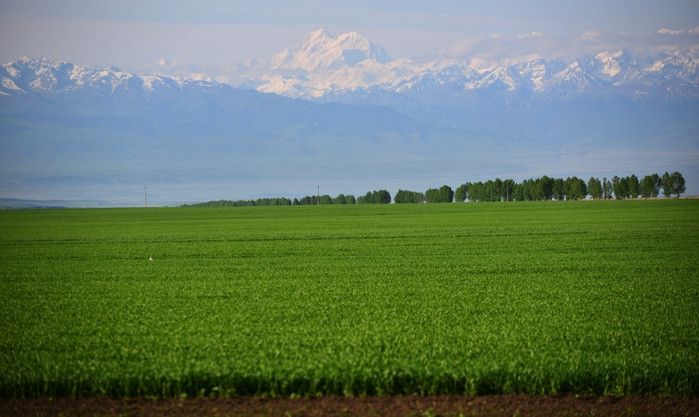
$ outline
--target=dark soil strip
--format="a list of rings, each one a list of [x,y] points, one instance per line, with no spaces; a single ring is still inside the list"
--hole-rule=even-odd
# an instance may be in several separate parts
[[[496,396],[446,396],[426,397],[416,396],[288,398],[244,397],[209,399],[112,399],[108,398],[0,399],[0,416],[132,416],[295,416],[492,416],[699,416],[699,398],[655,397],[600,397],[500,395]]]

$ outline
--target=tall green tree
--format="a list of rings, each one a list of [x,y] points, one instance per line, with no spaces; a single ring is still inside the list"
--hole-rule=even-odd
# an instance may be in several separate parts
[[[676,171],[671,174],[672,186],[672,190],[678,199],[681,194],[686,192],[686,185],[685,180],[681,173]]]
[[[493,202],[500,201],[500,194],[498,186],[502,182],[498,180],[495,181],[489,180],[483,184],[483,191],[482,189],[483,197],[483,201]]]
[[[553,185],[554,179],[547,177],[549,176],[543,175],[540,180],[540,186],[542,195],[544,200],[551,200],[553,197]]]
[[[408,191],[400,189],[399,189],[395,195],[394,196],[394,201],[396,204],[409,203],[407,196]]]
[[[453,189],[449,186],[447,185],[443,185],[440,189],[440,193],[444,201],[449,203],[453,202],[454,198],[454,193]]]
[[[430,203],[448,203],[453,202],[454,197],[454,193],[452,189],[448,185],[444,185],[438,189],[428,189],[425,193],[425,200]]]
[[[552,191],[553,198],[559,201],[562,201],[566,195],[566,182],[561,178],[557,178],[553,180]]]
[[[342,205],[346,204],[346,202],[344,194],[340,193],[332,202],[334,204],[342,204]]]
[[[468,197],[468,195],[469,183],[464,183],[459,186],[455,191],[454,197],[456,202],[464,202]]]
[[[665,172],[662,176],[660,182],[661,186],[663,189],[663,193],[665,197],[669,197],[674,193],[674,189],[673,180],[671,176],[668,172]]]
[[[657,197],[659,193],[660,179],[659,175],[656,173],[650,175],[646,175],[640,182],[640,193],[642,197],[647,198],[653,198]]]
[[[388,191],[382,189],[377,191],[376,190],[367,194],[367,202],[373,204],[389,204],[391,201],[391,197]]]
[[[499,178],[497,178],[493,181],[492,186],[492,197],[494,201],[500,201],[504,200],[504,196],[505,192],[503,186],[503,181]]]
[[[516,184],[514,180],[512,179],[507,179],[502,182],[501,190],[502,194],[503,201],[512,201],[513,199],[513,194]]]
[[[565,187],[567,191],[567,198],[571,200],[577,200],[584,199],[587,194],[587,188],[585,182],[581,179],[574,176],[566,179],[565,183]]]
[[[614,198],[620,199],[618,198],[616,189],[617,190],[620,179],[618,176],[614,176],[611,181],[612,187],[612,191],[614,194]],[[608,198],[612,198],[611,196]]]
[[[631,198],[635,199],[639,196],[640,192],[640,184],[639,179],[635,176],[637,175],[632,175],[628,177],[627,176],[626,180],[629,191],[629,193],[628,193]]]
[[[391,197],[387,190],[377,190],[379,191],[374,190],[375,191],[368,192],[363,196],[358,197],[356,202],[359,204],[389,204],[391,201]]]
[[[591,177],[588,181],[587,190],[592,199],[601,199],[603,194],[602,188],[602,184],[598,178]]]
[[[398,204],[405,203],[420,203],[426,201],[423,193],[419,192],[404,190],[399,189],[394,198],[394,202]]]
[[[629,189],[626,178],[620,178],[615,176],[613,180],[615,198],[619,200],[628,197],[629,193]]]
[[[613,190],[613,186],[612,182],[608,181],[606,177],[605,178],[604,176],[602,185],[603,189],[603,198],[606,199],[611,199],[612,197]]]
[[[474,202],[483,201],[482,194],[482,187],[483,185],[481,181],[473,183],[468,184],[468,188],[467,197],[469,201]]]
[[[539,179],[536,180],[530,179],[522,181],[522,188],[523,200],[528,201],[538,201],[544,199],[544,195],[541,180]]]
[[[513,190],[511,194],[511,200],[518,201],[524,201],[524,196],[522,184],[518,183],[514,183],[513,186]]]

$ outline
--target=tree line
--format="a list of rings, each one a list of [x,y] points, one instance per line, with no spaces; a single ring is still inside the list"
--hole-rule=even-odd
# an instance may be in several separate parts
[[[182,206],[191,207],[260,206],[337,204],[388,204],[392,201],[398,204],[411,203],[432,203],[513,201],[580,200],[589,197],[593,199],[657,198],[661,193],[666,197],[677,197],[686,192],[686,183],[681,173],[676,171],[671,173],[665,172],[661,177],[656,173],[647,175],[640,179],[634,175],[599,179],[592,176],[587,182],[574,176],[565,179],[544,176],[534,179],[526,179],[518,183],[511,179],[502,180],[498,178],[482,182],[466,182],[454,190],[448,185],[429,189],[424,192],[412,191],[399,189],[393,199],[387,190],[375,190],[358,197],[341,194],[334,198],[329,195],[306,196],[300,199],[276,198],[261,198],[254,200],[219,200]]]
[[[654,174],[647,175],[641,179],[634,175],[623,177],[615,176],[611,179],[603,178],[600,182],[599,178],[591,177],[587,182],[574,176],[564,179],[545,176],[535,179],[528,179],[518,183],[510,179],[504,180],[497,179],[484,182],[466,183],[458,187],[455,192],[455,201],[462,202],[467,200],[472,202],[487,201],[515,201],[576,200],[584,199],[588,196],[593,199],[655,198],[659,196],[661,188],[664,197],[679,196],[686,191],[686,185],[684,177],[678,172],[666,173],[661,176]]]

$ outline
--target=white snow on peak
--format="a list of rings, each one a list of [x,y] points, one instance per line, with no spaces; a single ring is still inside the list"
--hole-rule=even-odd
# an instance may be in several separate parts
[[[179,84],[175,80],[167,79],[159,75],[149,75],[147,76],[141,76],[140,78],[143,84],[143,89],[146,91],[152,91],[159,87],[171,87],[175,85],[179,88]]]
[[[612,78],[621,72],[621,67],[617,59],[623,55],[623,51],[619,51],[615,53],[603,52],[596,55],[595,54],[595,58],[600,61],[603,65],[601,72]]]
[[[661,60],[657,60],[650,66],[644,69],[647,72],[657,72],[662,71],[663,67],[664,69],[665,63]]]
[[[517,83],[515,79],[511,77],[506,68],[502,67],[498,67],[486,74],[483,78],[472,81],[465,84],[465,89],[468,90],[480,89],[499,84],[505,87],[505,91],[512,91],[516,89]]]
[[[85,89],[96,89],[102,94],[112,95],[118,90],[131,90],[149,92],[160,88],[179,89],[186,83],[209,81],[205,75],[199,74],[198,80],[193,77],[171,77],[160,75],[148,75],[140,76],[112,67],[101,69],[88,69],[68,62],[50,60],[45,58],[32,58],[24,57],[16,61],[3,65],[0,71],[0,94],[5,95],[15,93],[63,91]]]
[[[353,67],[364,60],[373,60],[384,64],[392,60],[382,47],[374,45],[367,39],[355,32],[348,33],[335,38],[323,29],[305,35],[301,42],[286,50],[272,57],[269,68],[276,69],[302,69],[309,72],[335,70],[348,66]]]
[[[25,93],[25,91],[16,85],[14,81],[11,79],[6,77],[2,77],[2,79],[1,84],[4,89],[15,91],[21,93]],[[1,90],[0,89],[0,94],[6,95],[10,94],[5,92]]]
[[[481,74],[489,73],[497,69],[498,65],[496,62],[492,61],[485,60],[481,58],[473,58],[470,62],[468,67],[473,70]]]
[[[395,80],[399,73],[411,72],[411,65],[407,60],[393,61],[383,48],[372,43],[366,38],[356,32],[345,33],[335,38],[323,28],[305,35],[300,43],[272,57],[265,71],[264,82],[256,87],[258,91],[274,93],[297,98],[302,97],[318,97],[329,91],[365,87]]]
[[[323,43],[329,40],[333,40],[333,37],[328,31],[323,28],[321,28],[313,32],[307,33],[303,38],[301,43]]]
[[[337,93],[372,87],[400,93],[407,93],[449,85],[444,91],[466,91],[487,88],[510,92],[522,89],[540,94],[555,90],[559,94],[575,94],[594,89],[625,86],[630,84],[649,85],[658,82],[642,78],[651,76],[652,71],[671,71],[672,75],[662,77],[669,80],[671,76],[697,86],[698,52],[694,49],[684,52],[670,47],[652,60],[626,50],[604,51],[567,62],[562,59],[545,59],[536,54],[523,55],[510,59],[493,60],[480,57],[463,58],[440,56],[419,64],[410,60],[391,60],[382,55],[380,49],[356,32],[346,33],[335,38],[326,31],[320,30],[306,35],[302,42],[275,56],[267,68],[257,67],[257,76],[247,79],[247,85],[261,91],[299,98],[320,97],[329,92]],[[539,33],[530,33],[527,38],[541,37]],[[257,82],[249,83],[254,77]]]
[[[115,68],[87,69],[67,62],[25,57],[0,67],[0,94],[9,95],[44,91],[48,92],[93,89],[101,95],[109,95],[127,90],[147,93],[163,89],[181,89],[189,83],[201,84],[223,82],[235,86],[297,98],[319,98],[329,93],[333,95],[352,94],[361,89],[379,90],[405,94],[423,94],[431,89],[444,94],[463,94],[469,91],[487,88],[494,92],[522,91],[526,94],[576,94],[595,89],[623,88],[632,89],[656,88],[664,83],[688,86],[691,95],[699,96],[699,48],[684,49],[668,46],[653,55],[647,55],[629,50],[607,51],[581,57],[577,60],[547,59],[532,55],[506,60],[491,60],[480,57],[463,58],[442,56],[424,57],[418,62],[407,59],[392,60],[384,50],[356,32],[345,33],[336,38],[322,29],[305,35],[301,42],[275,56],[268,62],[237,66],[229,78],[212,78],[205,74],[191,74],[185,78],[160,75],[138,76]]]
[[[6,65],[5,68],[9,75],[13,77],[15,77],[19,76],[19,72],[18,71],[14,66],[10,65]]]

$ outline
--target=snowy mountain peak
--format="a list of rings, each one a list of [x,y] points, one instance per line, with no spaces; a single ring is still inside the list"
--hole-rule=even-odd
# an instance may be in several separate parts
[[[321,28],[316,31],[308,33],[302,38],[301,44],[324,44],[333,39],[333,36],[325,29]]]
[[[355,32],[348,33],[335,38],[324,29],[306,34],[300,43],[272,57],[269,68],[276,69],[301,69],[309,72],[337,70],[347,67],[353,67],[363,61],[367,60],[386,63],[392,60],[382,47],[373,44],[366,38]]]
[[[12,92],[26,92],[30,90],[42,90],[53,91],[62,89],[71,84],[71,80],[75,73],[79,72],[83,69],[68,62],[43,58],[33,58],[25,56],[19,59],[3,65],[2,70],[0,74],[3,93],[8,94]]]
[[[351,32],[342,35],[337,38],[336,42],[339,47],[343,49],[346,64],[352,67],[357,63],[362,61],[368,59],[381,63],[387,63],[392,60],[383,47],[373,44],[366,38],[355,32]]]

